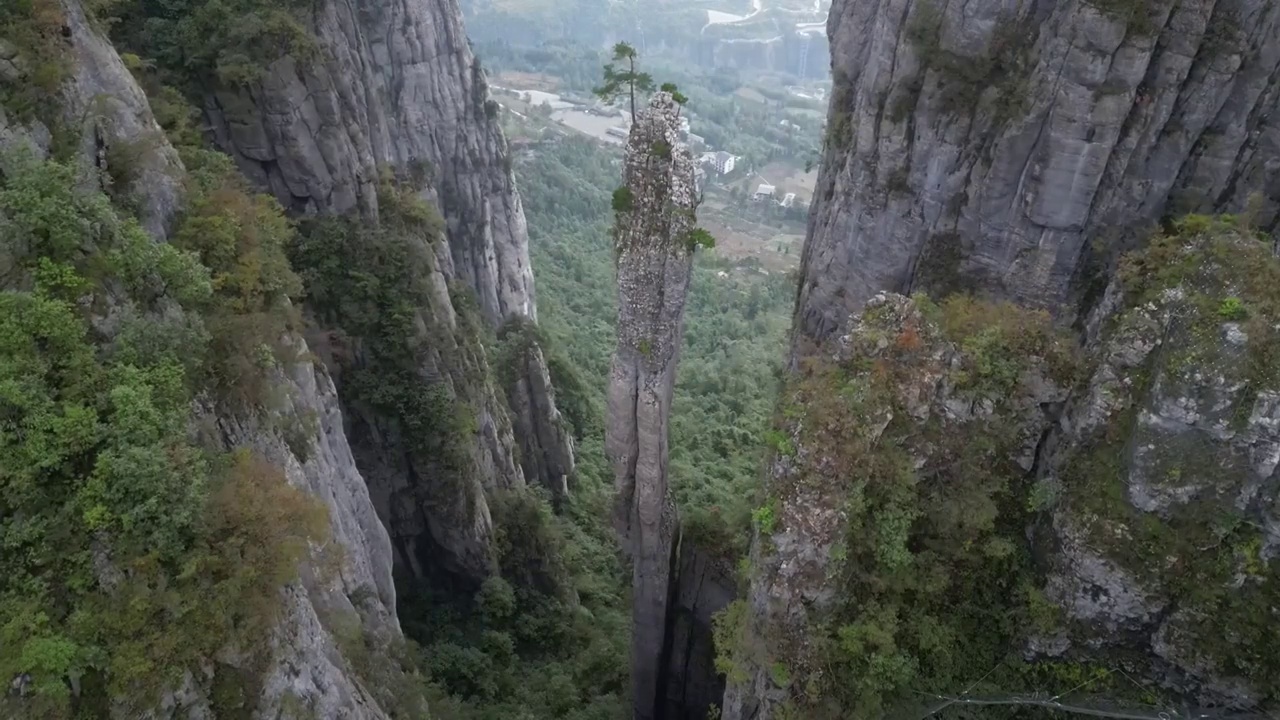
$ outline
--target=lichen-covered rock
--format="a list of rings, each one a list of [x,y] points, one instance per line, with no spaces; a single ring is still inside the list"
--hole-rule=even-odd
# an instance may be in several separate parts
[[[835,0],[828,24],[834,82],[824,152],[805,252],[796,321],[798,332],[817,340],[839,333],[841,323],[877,291],[944,293],[970,289],[1070,316],[1096,268],[1129,248],[1165,213],[1239,211],[1252,193],[1260,193],[1260,225],[1274,228],[1280,187],[1280,75],[1280,6],[1267,0],[1058,0],[1030,3],[885,0]]]
[[[1096,352],[1100,359],[1090,378],[1066,409],[1061,430],[1045,460],[1044,496],[1050,499],[1052,546],[1046,591],[1073,622],[1070,638],[1082,655],[1130,652],[1146,658],[1146,672],[1166,687],[1211,703],[1249,707],[1280,691],[1280,665],[1273,651],[1279,584],[1271,562],[1277,543],[1269,529],[1276,524],[1276,450],[1280,445],[1280,426],[1275,399],[1280,387],[1275,351],[1280,266],[1266,243],[1226,222],[1191,217],[1127,262],[1112,292],[1127,299],[1107,323]]]
[[[41,110],[23,118],[0,107],[0,149],[21,146],[42,154],[55,150],[101,172],[87,173],[117,197],[127,198],[147,232],[162,240],[181,204],[185,171],[176,151],[170,146],[153,116],[146,96],[109,42],[93,28],[78,0],[62,0],[57,4],[62,31],[59,39],[40,49],[42,69],[55,68],[62,76],[54,96],[42,98]],[[17,52],[17,48],[0,38],[0,75],[14,86],[28,87],[37,81],[29,75],[35,70]]]
[[[632,682],[635,719],[648,720],[659,712],[660,676],[677,520],[674,505],[668,490],[669,417],[694,248],[691,238],[697,201],[692,157],[679,138],[679,106],[668,93],[659,92],[639,114],[628,141],[621,188],[615,194],[614,238],[617,262],[618,299],[617,344],[613,355],[607,399],[606,453],[614,471],[616,492],[615,520],[624,548],[633,563],[633,615]]]
[[[962,688],[998,698],[1033,688],[1052,689],[1074,673],[1124,670],[1124,681],[1110,686],[1100,674],[1093,690],[1114,704],[1166,696],[1171,703],[1271,710],[1280,687],[1276,608],[1280,606],[1276,505],[1280,382],[1280,265],[1268,241],[1237,220],[1189,216],[1124,261],[1088,329],[1084,360],[1068,362],[1074,343],[1018,316],[1023,311],[952,297],[936,312],[926,300],[876,295],[828,357],[811,351],[788,386],[769,476],[769,504],[757,510],[751,589],[720,652],[730,672],[725,717],[770,717],[789,704],[836,716],[869,716],[910,699],[904,688],[955,695]],[[991,670],[975,686],[974,666]],[[1027,665],[1007,662],[1016,653]]]
[[[1029,562],[1017,530],[1009,528],[1007,512],[1023,512],[1011,498],[1025,485],[1035,447],[1053,418],[1044,410],[1061,402],[1074,373],[1072,346],[1052,331],[1045,315],[958,299],[939,307],[895,295],[879,294],[851,322],[852,330],[829,353],[806,360],[783,394],[782,431],[774,438],[765,505],[754,513],[758,531],[751,553],[751,587],[720,652],[730,678],[724,718],[777,717],[788,709],[835,717],[877,717],[903,683],[963,674],[1014,630],[994,617],[1023,601],[1016,579]],[[986,615],[985,636],[966,639],[963,635]]]

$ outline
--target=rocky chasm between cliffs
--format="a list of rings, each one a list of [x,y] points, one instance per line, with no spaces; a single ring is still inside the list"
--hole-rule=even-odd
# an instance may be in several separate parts
[[[1026,705],[1081,687],[1073,701],[1087,711],[1151,708],[1234,712],[1248,718],[1274,712],[1280,680],[1276,643],[1274,347],[1277,208],[1280,204],[1280,6],[1269,2],[889,2],[834,2],[829,22],[834,90],[797,297],[791,358],[751,551],[750,590],[717,621],[718,666],[728,674],[723,718],[870,717],[892,711],[939,712],[961,696],[991,705],[949,710],[1003,718],[1011,697]]]
[[[476,584],[489,574],[492,563],[492,524],[485,491],[537,482],[562,495],[574,470],[572,439],[555,404],[545,359],[532,336],[515,373],[494,373],[478,342],[482,328],[537,321],[526,224],[485,75],[469,48],[456,2],[385,2],[356,7],[323,2],[310,17],[309,31],[319,49],[312,62],[286,55],[268,65],[260,81],[249,86],[210,90],[201,107],[218,146],[233,156],[244,173],[298,213],[380,218],[387,200],[386,173],[439,207],[443,223],[404,248],[421,279],[408,278],[391,292],[410,296],[421,318],[414,323],[404,383],[432,385],[477,432],[481,442],[464,447],[418,446],[405,433],[405,407],[388,408],[339,377],[339,393],[351,390],[348,404],[360,464],[397,548],[397,567],[422,580],[435,573]],[[337,297],[333,306],[318,309],[318,324],[331,360],[356,374],[369,368],[365,335],[381,331],[357,326]],[[460,287],[475,300],[458,298]]]
[[[177,294],[169,265],[142,265],[168,282],[139,295],[143,281],[130,278],[79,301],[103,362],[116,362],[137,340],[136,323],[152,323],[158,347],[194,327],[190,363],[208,342],[216,368],[191,404],[189,444],[285,484],[278,494],[328,518],[282,575],[293,579],[262,606],[219,608],[240,617],[271,618],[260,635],[212,637],[219,647],[176,647],[183,661],[143,675],[145,682],[118,688],[121,646],[109,646],[89,667],[72,666],[68,704],[115,717],[212,718],[241,713],[273,717],[425,717],[424,686],[405,647],[397,617],[397,583],[434,582],[471,589],[498,572],[490,500],[493,492],[523,493],[527,478],[563,498],[574,474],[573,439],[559,411],[538,332],[524,217],[482,71],[469,49],[452,1],[318,6],[294,27],[309,51],[264,58],[260,73],[232,84],[207,75],[185,100],[131,51],[116,50],[101,24],[76,0],[51,0],[0,12],[0,180],[17,183],[39,172],[73,172],[78,195],[61,210],[90,214],[57,232],[11,214],[21,198],[6,187],[4,210],[6,301],[45,281],[27,271],[25,254],[74,227],[89,233],[67,263],[90,261],[91,277],[110,276],[119,253],[170,243],[202,273],[223,271],[208,244],[227,236],[242,265],[213,284],[215,303],[252,272],[278,272],[280,286],[251,299],[198,307]],[[67,685],[24,655],[2,713],[58,718],[46,690]],[[112,566],[111,533],[94,534],[95,594],[143,577],[136,566]],[[500,330],[520,352],[493,358],[482,341]],[[260,339],[250,363],[234,366],[237,343]],[[295,232],[279,210],[297,217],[297,241],[284,248],[271,233]],[[136,244],[133,216],[154,243]],[[145,623],[153,630],[174,619],[161,612]],[[201,117],[204,142],[188,122]]]

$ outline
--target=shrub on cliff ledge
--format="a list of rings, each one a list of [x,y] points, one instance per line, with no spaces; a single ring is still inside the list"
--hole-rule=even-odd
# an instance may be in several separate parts
[[[157,700],[159,694],[223,648],[233,647],[250,659],[259,654],[278,603],[278,588],[291,578],[309,539],[320,539],[327,528],[323,509],[287,484],[281,471],[252,458],[194,444],[188,432],[209,337],[201,312],[213,292],[209,269],[192,253],[152,241],[133,220],[119,217],[102,194],[77,190],[85,185],[67,166],[20,156],[7,158],[0,186],[0,238],[9,270],[0,299],[0,515],[0,659],[0,678],[28,677],[27,697],[0,700],[5,717],[66,717],[74,710],[94,717],[110,703],[134,715]],[[81,694],[72,699],[68,681],[80,682]]]
[[[797,628],[765,639],[771,654],[761,673],[781,662],[797,704],[816,698],[837,703],[847,717],[878,717],[909,688],[954,688],[977,667],[996,667],[1030,621],[1021,585],[1032,573],[1023,538],[1026,513],[1024,471],[1015,461],[1025,439],[1016,403],[1045,368],[1059,364],[1066,378],[1074,377],[1072,342],[1053,330],[1047,315],[957,296],[937,307],[925,299],[891,298],[868,306],[851,335],[844,362],[812,361],[785,391],[782,415],[799,436],[788,465],[797,469],[775,477],[769,489],[778,499],[777,532],[800,526],[819,544],[828,532],[833,540],[823,582],[836,598],[822,625],[807,627],[803,644]],[[934,405],[938,387],[953,387],[959,407],[989,407],[991,411],[944,413]],[[843,503],[826,516],[816,516],[812,503]]]
[[[247,84],[259,80],[270,63],[286,54],[305,60],[317,51],[316,42],[299,20],[300,14],[310,5],[306,0],[110,0],[98,10],[99,17],[112,21],[112,34],[117,43],[146,58],[153,59],[175,84],[195,93],[212,79],[232,85]]]

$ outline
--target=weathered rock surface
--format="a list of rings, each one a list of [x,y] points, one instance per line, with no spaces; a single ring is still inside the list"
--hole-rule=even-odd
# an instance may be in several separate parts
[[[612,361],[607,399],[606,452],[615,474],[616,498],[615,520],[624,548],[633,563],[633,620],[632,675],[634,718],[644,720],[657,717],[662,689],[660,682],[669,590],[678,524],[675,507],[668,491],[669,416],[683,330],[684,307],[691,275],[694,248],[690,240],[697,200],[692,156],[679,140],[679,107],[668,93],[656,93],[630,132],[614,229],[618,288],[617,342]]]
[[[535,330],[528,319],[512,320],[501,332],[514,344],[506,361],[511,366],[504,369],[507,396],[512,412],[512,424],[520,443],[520,460],[526,479],[548,488],[557,499],[568,495],[575,468],[574,441],[571,429],[555,403],[555,390],[545,355]]]
[[[204,108],[218,144],[234,156],[250,178],[269,188],[286,206],[302,212],[343,214],[357,209],[376,216],[378,170],[383,167],[423,174],[437,190],[439,204],[448,225],[449,250],[447,275],[465,280],[476,292],[482,310],[492,323],[515,314],[536,317],[525,222],[494,104],[489,102],[484,74],[467,43],[455,0],[381,0],[358,7],[338,2],[321,2],[307,19],[320,48],[318,60],[304,63],[286,56],[270,66],[261,82],[246,90],[226,90],[210,94]]]
[[[218,420],[219,429],[228,447],[248,447],[272,464],[285,469],[289,482],[321,500],[328,509],[333,542],[340,548],[341,566],[334,572],[321,572],[306,567],[301,580],[284,591],[280,622],[271,641],[273,656],[257,708],[265,716],[290,715],[301,705],[319,717],[347,717],[372,720],[388,717],[386,704],[401,669],[385,656],[373,667],[354,667],[343,642],[367,643],[380,655],[391,656],[390,647],[401,639],[395,608],[396,589],[392,580],[392,545],[377,515],[346,438],[343,418],[334,386],[322,366],[301,362],[280,377],[287,392],[286,404],[275,411],[277,426],[282,419],[318,429],[302,446],[291,448],[279,432],[259,422],[224,417]]]
[[[473,290],[483,316],[493,329],[513,317],[537,320],[525,221],[493,100],[489,99],[484,74],[469,48],[455,0],[381,0],[359,6],[323,1],[306,18],[320,49],[315,59],[280,58],[253,87],[209,92],[203,109],[216,143],[234,157],[245,174],[298,214],[358,214],[373,222],[379,215],[378,187],[381,174],[390,171],[421,188],[424,197],[440,206],[448,239],[433,268],[446,285],[456,279]],[[492,528],[482,487],[521,487],[526,480],[522,464],[533,465],[538,479],[557,487],[572,468],[572,445],[552,423],[558,416],[540,353],[524,366],[525,377],[508,389],[518,422],[513,430],[502,392],[483,379],[490,371],[482,361],[461,369],[428,362],[422,369],[423,382],[446,382],[454,395],[477,391],[478,435],[471,464],[477,471],[459,479],[452,501],[444,497],[441,474],[404,453],[405,437],[376,417],[367,417],[369,430],[359,432],[357,456],[379,504],[398,546],[413,547],[428,534],[446,556],[446,569],[473,580],[485,577]],[[446,292],[441,302],[421,309],[424,327],[451,326],[455,311]],[[402,567],[413,576],[423,578],[424,568],[397,552]],[[527,460],[517,460],[517,445]]]
[[[1165,687],[1214,703],[1250,708],[1274,695],[1280,686],[1280,671],[1258,643],[1273,643],[1277,585],[1274,567],[1277,477],[1280,424],[1276,400],[1280,382],[1269,346],[1274,340],[1275,306],[1270,299],[1280,271],[1268,248],[1255,238],[1221,225],[1185,230],[1173,239],[1158,239],[1150,252],[1167,251],[1108,293],[1128,295],[1130,303],[1113,315],[1097,349],[1100,360],[1089,382],[1072,399],[1044,458],[1042,485],[1053,499],[1046,592],[1074,623],[1059,650],[1106,656],[1109,651],[1137,652],[1150,663],[1147,672]],[[1224,309],[1225,298],[1237,298],[1240,310]]]
[[[1008,538],[1035,558],[1037,600],[1040,626],[1021,639],[1025,658],[1122,667],[1143,684],[1192,703],[1268,708],[1280,687],[1272,640],[1277,587],[1270,553],[1275,520],[1273,332],[1274,257],[1248,233],[1273,233],[1280,222],[1280,5],[1260,0],[1048,1],[1022,4],[835,0],[828,25],[834,82],[823,158],[804,254],[794,327],[792,384],[804,384],[810,364],[826,362],[838,337],[867,337],[866,303],[881,305],[881,292],[970,293],[1048,310],[1063,321],[1081,319],[1088,364],[1071,394],[1038,399],[1035,385],[1016,390],[1015,408],[1043,403],[1044,416],[1024,425],[1014,460],[1027,473],[1005,519],[1032,508],[1026,527]],[[849,489],[792,480],[826,471],[860,432],[882,433],[906,416],[951,418],[967,407],[924,366],[896,380],[897,419],[846,404],[833,422],[815,397],[784,424],[796,448],[772,466],[770,487],[780,488],[776,528],[757,533],[741,653],[747,671],[726,691],[725,718],[767,717],[795,697],[796,683],[780,682],[770,663],[781,659],[793,682],[812,647],[793,643],[830,616],[833,543],[845,535],[842,506],[855,496]],[[1130,262],[1119,256],[1146,244],[1159,220],[1190,212],[1243,212],[1249,232],[1196,219]],[[938,445],[910,445],[911,460],[927,467]],[[853,358],[881,362],[884,348],[866,344]],[[1022,424],[1023,412],[1005,407],[991,417]],[[862,610],[846,608],[841,622],[862,621]]]
[[[404,676],[393,649],[403,642],[396,614],[391,542],[376,514],[365,483],[353,459],[333,384],[323,368],[304,361],[280,372],[276,383],[284,400],[279,407],[261,408],[251,416],[234,416],[205,408],[196,413],[194,425],[230,447],[246,447],[284,471],[289,482],[323,503],[329,516],[331,536],[327,547],[315,548],[301,569],[301,579],[282,590],[279,619],[270,639],[271,656],[252,708],[263,717],[385,720],[390,703],[399,702],[401,711],[427,712],[420,698],[392,698],[392,688]],[[79,0],[62,0],[65,28],[62,41],[70,72],[54,102],[57,115],[19,120],[0,111],[0,151],[23,147],[46,157],[54,148],[55,125],[61,142],[74,142],[74,146],[58,148],[75,162],[104,171],[86,173],[114,194],[124,193],[146,229],[162,242],[181,205],[185,170],[153,117],[146,97],[107,40],[89,23]],[[225,657],[211,658],[203,673],[189,676],[186,685],[169,693],[150,718],[215,718],[210,695],[216,666],[237,667],[236,648],[227,648]],[[112,150],[127,149],[131,168],[126,187],[110,187]],[[360,643],[377,650],[375,662],[357,667],[348,656],[352,632]],[[301,445],[287,443],[279,427],[304,427]],[[295,337],[293,341],[303,355],[307,345]],[[121,717],[137,717],[135,711],[121,711]],[[21,74],[3,80],[25,81]],[[6,66],[21,73],[20,63]]]
[[[68,72],[47,115],[28,118],[7,117],[4,108],[0,106],[0,143],[7,147],[18,144],[42,154],[52,151],[56,131],[61,152],[101,171],[100,181],[107,185],[115,168],[107,161],[111,154],[128,156],[130,167],[125,186],[107,189],[131,198],[142,226],[156,238],[163,238],[181,203],[182,183],[185,172],[175,150],[168,143],[153,116],[146,97],[110,43],[91,26],[78,0],[67,0],[60,5],[64,32],[53,52],[62,53]],[[19,86],[34,81],[15,48],[9,46],[8,72],[0,66],[0,84]],[[5,43],[0,38],[0,58],[6,56]]]
[[[850,319],[851,332],[806,361],[783,394],[786,442],[768,468],[769,521],[759,528],[751,552],[751,579],[742,616],[732,633],[732,647],[718,648],[733,668],[723,707],[724,718],[768,718],[823,708],[822,717],[850,717],[873,711],[859,705],[849,676],[835,674],[831,648],[836,625],[856,616],[862,603],[879,607],[893,603],[892,581],[863,583],[858,579],[918,561],[912,572],[931,573],[932,592],[919,592],[909,612],[947,622],[946,613],[928,604],[933,592],[958,605],[975,568],[951,570],[927,563],[947,545],[963,542],[976,555],[997,536],[991,524],[1008,486],[1019,484],[1032,469],[1029,459],[1051,418],[1045,411],[1066,398],[1062,380],[1069,375],[1069,353],[1059,339],[1039,328],[1033,315],[1015,321],[1012,308],[1001,308],[1012,324],[998,343],[1013,342],[1026,327],[1025,354],[998,386],[986,384],[969,345],[975,337],[996,337],[990,329],[964,328],[951,338],[911,299],[883,292],[870,299],[864,311]],[[905,511],[914,521],[901,536],[879,520]],[[907,648],[910,642],[889,627],[880,631]],[[867,645],[861,653],[872,658],[878,645]],[[911,477],[901,489],[893,489],[906,472]],[[899,553],[897,561],[886,560],[886,553]]]
[[[882,608],[885,599],[858,577],[893,586],[893,573],[883,565],[884,527],[856,523],[867,511],[872,484],[893,481],[878,471],[875,447],[901,450],[918,478],[909,550],[915,573],[972,574],[986,540],[938,565],[925,566],[940,549],[928,538],[938,492],[972,516],[992,513],[998,545],[1026,554],[1025,588],[1001,590],[999,618],[1032,618],[1002,641],[1028,661],[1125,670],[1127,679],[1179,703],[1273,713],[1280,679],[1274,648],[1280,589],[1275,529],[1280,436],[1276,347],[1280,266],[1268,243],[1232,222],[1191,216],[1124,261],[1088,327],[1087,361],[1064,377],[1042,353],[993,351],[987,329],[947,346],[906,299],[888,294],[874,296],[834,353],[842,375],[814,375],[828,361],[811,348],[783,400],[790,447],[774,459],[768,484],[775,520],[759,530],[752,551],[752,582],[732,658],[738,670],[725,695],[724,718],[775,717],[782,706],[816,699],[804,682],[817,678],[818,700],[847,711],[865,696],[820,684],[834,652],[824,641],[832,623],[882,623],[856,603]],[[1019,382],[984,400],[967,395],[962,386],[1003,360],[1025,363]],[[1005,502],[984,508],[959,484],[979,477],[1007,457]],[[968,467],[939,487],[931,469],[948,458],[947,437],[977,448],[978,466],[958,458],[946,462]],[[948,591],[948,608],[936,618],[947,623],[982,591],[959,583]],[[991,694],[1025,693],[1033,678],[995,673]],[[976,315],[945,304],[943,326],[961,327]],[[884,382],[891,399],[859,389],[867,372]],[[854,559],[858,541],[871,532],[878,554]],[[932,612],[917,592],[911,622]],[[911,647],[910,635],[897,634],[898,651]],[[914,656],[921,669],[934,665],[927,653]],[[1096,691],[1122,699],[1125,686]],[[886,517],[885,509],[873,506],[871,517]],[[944,433],[928,430],[938,420]]]
[[[1280,175],[1280,5],[1266,0],[1144,0],[1133,2],[1066,0],[1026,3],[879,0],[872,2],[835,0],[828,24],[834,81],[823,160],[805,249],[796,330],[814,340],[838,334],[845,319],[877,291],[975,291],[1070,315],[1096,273],[1165,213],[1240,211],[1255,191],[1265,197],[1258,216],[1261,227],[1275,227]]]

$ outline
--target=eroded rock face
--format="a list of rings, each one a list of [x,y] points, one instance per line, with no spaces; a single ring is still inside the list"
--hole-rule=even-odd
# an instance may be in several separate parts
[[[903,626],[935,628],[965,649],[965,637],[990,641],[1005,622],[991,660],[967,648],[960,656],[994,666],[1011,651],[1038,665],[1125,669],[1128,679],[1176,704],[1272,711],[1280,681],[1280,665],[1274,653],[1280,574],[1276,564],[1277,490],[1277,327],[1280,266],[1267,240],[1232,221],[1190,216],[1125,260],[1087,329],[1085,354],[1067,374],[1060,358],[1014,341],[1033,326],[973,311],[984,304],[962,299],[943,302],[940,322],[926,301],[877,294],[832,352],[837,369],[812,348],[783,395],[786,437],[770,468],[768,507],[752,548],[752,585],[735,631],[725,718],[771,717],[787,706],[857,714],[887,699],[881,686],[865,683],[896,667],[913,687],[953,688],[959,679],[935,651]],[[997,667],[978,691],[999,697],[1041,681]],[[901,566],[934,590],[909,583],[910,614],[890,613]],[[905,508],[912,516],[905,556],[898,557],[892,516]],[[1024,558],[980,582],[997,546]],[[979,633],[963,631],[974,602],[992,611]],[[895,505],[876,496],[906,478],[909,501]],[[1118,685],[1097,692],[1113,703],[1136,702]],[[928,598],[940,588],[948,601],[936,614]],[[1021,577],[992,597],[983,587]],[[851,636],[857,653],[840,654]],[[952,505],[967,519],[946,518]]]
[[[395,604],[396,592],[392,577],[392,546],[348,445],[336,390],[323,367],[301,362],[280,377],[287,391],[285,404],[276,411],[276,426],[282,417],[315,429],[292,447],[279,432],[259,421],[222,417],[216,422],[228,447],[247,447],[272,464],[284,469],[289,482],[322,501],[328,509],[332,541],[341,547],[341,567],[320,572],[305,568],[301,580],[283,591],[281,619],[271,640],[273,659],[262,680],[262,696],[256,708],[270,717],[282,712],[287,718],[304,708],[320,717],[350,717],[362,720],[389,718],[391,690],[401,669],[386,658],[378,658],[376,666],[356,666],[345,655],[353,641],[379,648],[378,654],[392,655],[391,646],[401,639]],[[425,702],[416,709],[425,713]]]
[[[325,506],[330,524],[329,546],[315,549],[300,569],[300,579],[282,590],[280,612],[269,643],[271,650],[266,669],[247,670],[232,646],[166,695],[144,718],[215,718],[212,686],[224,667],[254,675],[246,700],[265,717],[347,717],[360,720],[383,720],[389,717],[390,688],[404,673],[395,659],[357,667],[348,653],[351,635],[391,656],[402,639],[395,609],[391,543],[374,510],[366,485],[353,459],[333,383],[323,368],[305,360],[281,371],[273,383],[280,389],[281,405],[234,415],[207,407],[194,409],[193,428],[230,448],[247,448],[284,472],[290,484],[307,492]],[[69,74],[55,102],[60,115],[47,121],[60,124],[71,160],[84,166],[86,182],[101,182],[107,191],[127,198],[146,229],[162,242],[182,204],[184,168],[153,117],[146,98],[108,41],[93,28],[78,0],[63,0],[63,49],[67,54]],[[0,151],[24,150],[46,158],[53,147],[53,132],[40,118],[19,120],[0,111]],[[119,150],[128,150],[130,172],[123,179],[108,160]],[[3,81],[24,82],[21,65],[0,60]],[[137,709],[114,708],[118,718],[139,718]],[[287,441],[280,427],[304,428],[298,436]],[[301,355],[308,349],[300,337],[291,338]],[[409,710],[426,714],[420,696]],[[6,55],[0,40],[0,59]]]
[[[1269,287],[1280,275],[1268,247],[1226,225],[1187,220],[1179,236],[1155,239],[1147,256],[1165,253],[1117,282],[1130,302],[1112,316],[1097,348],[1100,360],[1089,381],[1068,404],[1061,430],[1046,455],[1041,485],[1054,500],[1050,509],[1054,553],[1049,561],[1046,592],[1074,623],[1067,647],[1085,654],[1135,650],[1149,661],[1147,672],[1164,686],[1211,703],[1250,708],[1275,694],[1280,668],[1257,643],[1272,643],[1278,582],[1271,561],[1276,543],[1269,529],[1276,525],[1276,448],[1280,446],[1275,362],[1269,348],[1276,333]]]
[[[859,614],[883,612],[926,618],[945,636],[955,618],[949,608],[977,584],[989,583],[1011,568],[981,570],[980,564],[948,565],[968,554],[978,557],[1004,543],[997,521],[1007,493],[1025,479],[1038,442],[1053,418],[1045,410],[1063,401],[1072,372],[1070,345],[1048,330],[1048,319],[1007,307],[957,305],[945,310],[947,317],[981,316],[984,320],[937,320],[938,307],[881,292],[850,322],[851,332],[807,359],[782,396],[785,435],[768,468],[766,506],[757,512],[757,534],[751,550],[751,586],[720,651],[730,667],[723,718],[772,718],[791,712],[813,712],[822,717],[875,717],[884,712],[879,700],[869,702],[858,673],[839,674],[864,662],[887,668],[928,662],[928,650],[912,657],[911,640],[892,623]],[[1019,346],[1021,355],[998,375],[984,375],[982,342],[1001,347]],[[862,641],[847,657],[834,650],[862,621],[883,639]],[[930,579],[919,588],[903,591],[898,572]],[[910,608],[893,606],[908,596]]]
[[[1147,0],[1119,3],[1070,0],[1024,3],[882,0],[835,0],[828,23],[834,81],[823,160],[805,252],[796,324],[799,333],[819,341],[841,332],[844,320],[878,291],[974,291],[1071,316],[1095,263],[1103,266],[1165,213],[1240,211],[1251,193],[1261,193],[1260,226],[1274,228],[1280,187],[1280,6],[1266,0]]]
[[[545,355],[536,334],[526,321],[516,321],[506,331],[519,333],[509,359],[511,367],[505,369],[506,393],[511,406],[513,426],[521,443],[520,459],[526,478],[549,489],[556,498],[566,497],[570,490],[570,480],[575,472],[574,441],[570,426],[555,404],[555,391]]]
[[[668,93],[657,93],[639,116],[629,135],[621,193],[616,196],[614,238],[617,255],[618,305],[617,342],[611,365],[606,428],[606,452],[614,471],[617,497],[615,519],[624,548],[633,563],[633,623],[632,672],[634,717],[641,720],[657,717],[669,588],[678,518],[668,489],[669,415],[683,329],[684,307],[691,275],[696,196],[693,159],[679,139],[679,107]]]
[[[155,120],[146,97],[110,43],[92,27],[79,1],[67,0],[60,4],[64,30],[57,52],[64,53],[68,73],[53,102],[55,117],[7,118],[4,108],[0,108],[0,145],[10,150],[20,147],[43,156],[52,151],[55,130],[61,135],[59,142],[73,146],[59,148],[80,162],[101,172],[90,173],[115,196],[128,196],[143,227],[154,237],[162,240],[180,206],[185,169]],[[27,65],[12,46],[0,39],[0,85],[20,86],[34,82]],[[112,165],[111,158],[125,158],[129,166],[127,174]]]
[[[382,166],[419,174],[431,182],[448,225],[450,277],[459,277],[475,289],[483,313],[494,323],[513,314],[536,317],[525,221],[497,118],[497,105],[489,102],[484,74],[468,45],[455,0],[380,0],[358,6],[337,2],[321,2],[309,18],[320,49],[318,60],[304,63],[287,56],[272,64],[261,82],[244,91],[219,91],[208,96],[204,109],[218,144],[233,155],[249,177],[270,190],[288,207],[306,213],[343,214],[357,209],[377,216],[377,173]]]
[[[248,88],[216,90],[206,96],[203,110],[217,144],[233,156],[246,175],[299,215],[358,215],[371,222],[380,217],[379,178],[389,172],[420,189],[420,195],[440,208],[446,227],[443,247],[421,249],[437,256],[431,272],[446,284],[460,282],[473,291],[482,317],[494,330],[511,318],[537,319],[525,221],[494,102],[489,98],[484,74],[470,50],[455,0],[379,0],[358,6],[339,2],[320,2],[306,18],[320,50],[314,59],[282,58],[270,65],[261,81]],[[516,414],[514,429],[503,390],[489,381],[490,369],[482,357],[462,369],[426,362],[421,370],[424,382],[443,382],[452,396],[466,395],[475,401],[478,428],[471,471],[456,479],[459,490],[446,499],[440,474],[427,459],[407,457],[403,432],[373,415],[366,417],[356,453],[376,496],[389,499],[379,505],[401,551],[399,564],[411,577],[426,577],[420,561],[408,557],[435,555],[427,539],[443,550],[446,569],[468,581],[483,579],[489,572],[491,525],[483,488],[524,486],[526,470],[558,491],[573,468],[571,440],[551,424],[558,415],[540,352],[522,367],[523,375],[506,390]],[[423,327],[448,327],[456,313],[446,292],[442,301],[420,308]]]

